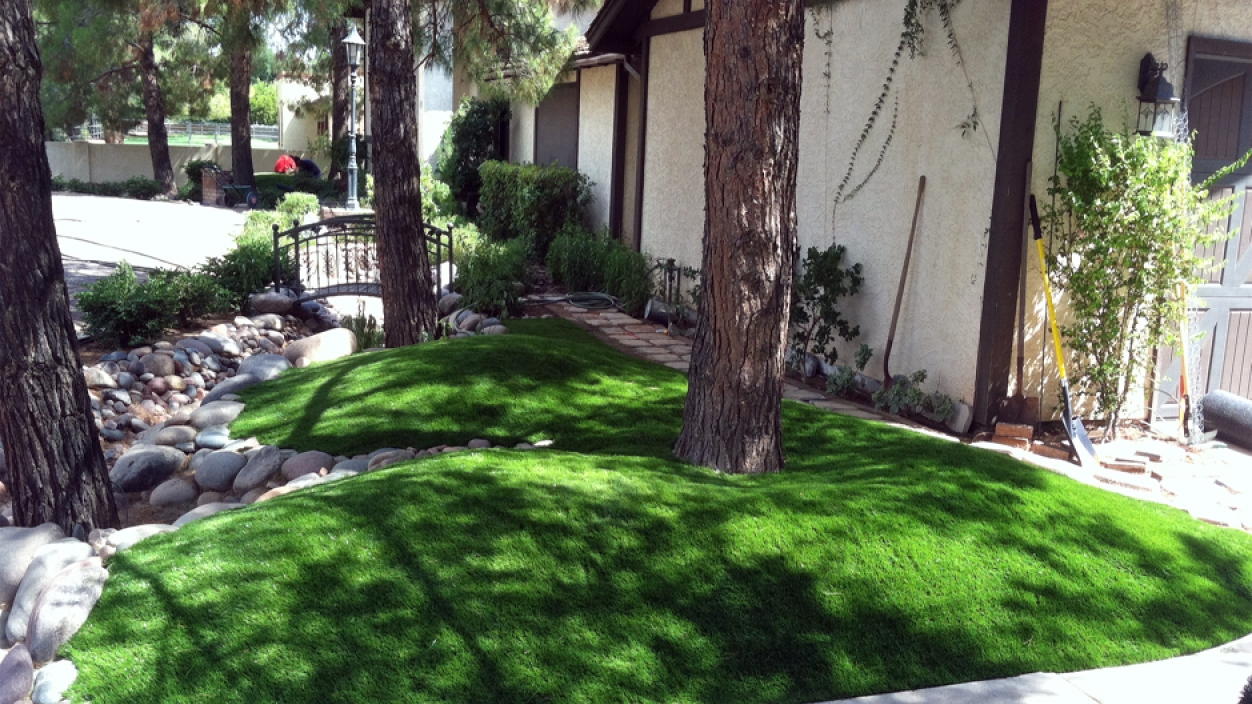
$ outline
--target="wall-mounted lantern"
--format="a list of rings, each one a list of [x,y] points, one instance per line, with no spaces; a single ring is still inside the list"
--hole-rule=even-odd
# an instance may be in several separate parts
[[[1141,59],[1138,83],[1139,92],[1138,101],[1139,105],[1137,131],[1138,135],[1174,139],[1176,135],[1176,124],[1180,101],[1174,94],[1174,88],[1163,75],[1168,67],[1167,63],[1157,62],[1150,52]]]

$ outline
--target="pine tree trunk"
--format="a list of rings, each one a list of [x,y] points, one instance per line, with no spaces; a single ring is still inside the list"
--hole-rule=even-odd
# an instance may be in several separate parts
[[[412,43],[412,16],[410,0],[374,0],[371,5],[369,52],[372,114],[373,119],[376,229],[380,263],[386,347],[399,347],[420,342],[424,331],[433,334],[435,323],[435,299],[428,255],[422,238],[420,172],[417,127],[416,63]]]
[[[348,36],[349,29],[347,21],[343,20],[336,25],[332,34],[332,93],[331,138],[332,146],[346,144],[350,121],[349,68],[347,62],[347,53],[342,41]],[[327,179],[346,179],[346,161],[338,164],[333,161]]]
[[[143,99],[148,127],[148,144],[155,180],[161,182],[164,195],[173,199],[178,195],[169,149],[168,134],[165,125],[165,110],[153,45],[153,36],[149,31],[140,36],[140,60],[143,88]]]
[[[230,86],[232,175],[236,184],[255,185],[251,143],[251,125],[250,92],[252,69],[252,53],[250,48],[237,48],[230,52]]]
[[[709,0],[705,40],[706,68],[706,217],[702,264],[703,285],[682,430],[674,452],[681,458],[728,473],[776,472],[784,465],[781,410],[786,338],[796,246],[796,182],[804,2],[800,0]]]
[[[39,100],[41,70],[29,0],[0,1],[0,141],[6,152],[0,163],[0,434],[9,471],[15,521],[25,527],[53,521],[70,533],[77,524],[86,529],[118,526],[116,509],[90,407],[90,400],[76,349],[60,252],[56,239],[51,202],[51,176],[43,141],[45,123]]]

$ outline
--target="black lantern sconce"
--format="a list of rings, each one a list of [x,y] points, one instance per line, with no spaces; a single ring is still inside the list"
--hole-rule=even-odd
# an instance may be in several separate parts
[[[1172,139],[1176,137],[1176,124],[1180,100],[1174,93],[1174,88],[1163,75],[1168,67],[1167,63],[1157,62],[1150,52],[1141,59],[1138,83],[1139,95],[1137,99],[1139,104],[1137,131],[1138,135]]]

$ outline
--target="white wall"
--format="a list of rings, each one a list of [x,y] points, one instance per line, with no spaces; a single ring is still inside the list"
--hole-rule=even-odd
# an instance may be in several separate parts
[[[840,348],[844,360],[863,342],[876,349],[867,372],[881,377],[881,353],[885,345],[920,174],[928,177],[927,192],[891,359],[893,373],[928,369],[928,383],[959,399],[972,400],[979,333],[985,245],[992,201],[998,128],[1007,40],[1009,0],[959,4],[953,19],[966,70],[949,54],[938,18],[927,18],[927,54],[901,61],[887,110],[856,162],[851,182],[860,182],[875,164],[897,97],[900,105],[896,128],[882,164],[858,194],[834,211],[834,196],[850,162],[852,150],[885,79],[900,32],[901,17],[873,0],[848,0],[816,14],[807,13],[801,117],[798,192],[799,239],[802,250],[839,243],[848,247],[850,261],[864,264],[865,288],[846,303],[846,312],[861,328],[861,338]],[[704,222],[703,191],[704,124],[702,31],[656,36],[651,44],[642,247],[655,256],[674,257],[685,265],[699,266]],[[975,101],[982,121],[978,131],[965,137],[957,126],[971,114]],[[814,32],[834,30],[829,48]],[[978,88],[972,95],[964,71]]]
[[[588,208],[589,224],[595,228],[608,227],[612,185],[614,141],[613,134],[616,99],[616,65],[581,70],[580,75],[580,92],[578,162],[579,170],[592,181],[592,200]]]
[[[279,134],[279,149],[308,151],[317,137],[317,117],[306,112],[297,116],[297,107],[305,102],[316,100],[320,94],[315,88],[300,82],[285,80],[276,80],[276,87],[279,110],[278,120]],[[330,126],[330,116],[327,121]]]
[[[93,142],[47,142],[45,145],[52,175],[87,182],[98,183],[122,181],[135,176],[154,177],[148,145],[142,144],[108,144]],[[206,145],[199,147],[170,146],[170,154],[177,185],[182,186],[187,181],[183,168],[188,161],[199,159],[215,160],[223,169],[230,170],[232,162],[230,145]],[[304,150],[253,149],[254,166],[258,172],[270,171],[280,155],[290,153],[304,155]]]

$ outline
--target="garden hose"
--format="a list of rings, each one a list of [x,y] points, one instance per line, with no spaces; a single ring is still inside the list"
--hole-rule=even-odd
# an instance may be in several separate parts
[[[615,297],[601,292],[574,292],[558,298],[552,299],[528,300],[525,305],[546,305],[563,302],[567,302],[574,306],[589,310],[595,310],[624,309]]]

